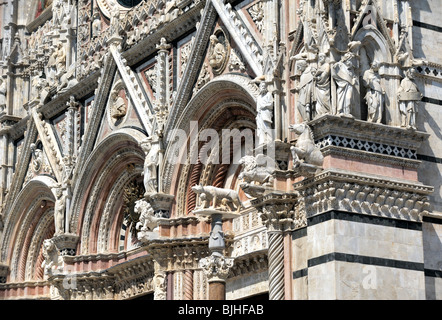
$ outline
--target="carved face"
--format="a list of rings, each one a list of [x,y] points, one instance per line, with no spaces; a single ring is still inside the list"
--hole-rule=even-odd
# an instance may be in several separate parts
[[[54,244],[52,240],[48,239],[45,239],[43,243],[43,247],[46,251],[50,251],[54,248]]]

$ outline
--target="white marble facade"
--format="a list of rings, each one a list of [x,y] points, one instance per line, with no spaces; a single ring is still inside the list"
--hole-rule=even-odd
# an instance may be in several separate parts
[[[31,298],[90,299],[127,299],[150,295],[158,299],[208,299],[209,281],[197,262],[210,254],[211,218],[194,215],[196,209],[211,209],[229,216],[217,234],[223,236],[224,254],[235,259],[226,279],[226,299],[240,299],[268,295],[272,299],[442,299],[441,263],[442,179],[441,93],[442,81],[442,29],[440,0],[305,0],[295,1],[265,0],[148,0],[138,1],[102,0],[5,0],[0,7],[0,296],[9,299]],[[57,245],[60,267],[47,283],[42,245],[49,238]],[[244,134],[238,148],[233,143],[215,139],[226,129],[253,132],[257,145],[250,146]],[[73,270],[79,273],[77,288],[64,287]],[[262,151],[272,154],[272,165],[257,162]],[[253,155],[255,167],[238,160]],[[217,193],[200,192],[197,185]]]

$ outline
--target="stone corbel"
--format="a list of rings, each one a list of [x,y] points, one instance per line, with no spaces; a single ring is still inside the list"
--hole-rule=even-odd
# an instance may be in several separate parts
[[[79,238],[79,236],[74,234],[64,233],[66,234],[55,235],[52,239],[61,256],[75,256],[76,254],[76,249]]]

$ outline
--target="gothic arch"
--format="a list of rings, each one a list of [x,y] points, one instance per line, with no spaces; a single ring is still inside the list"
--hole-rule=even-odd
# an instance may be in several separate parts
[[[186,142],[181,145],[170,143],[166,151],[163,175],[165,182],[165,193],[170,192],[178,196],[172,209],[172,215],[180,216],[190,212],[195,204],[195,196],[191,188],[195,183],[202,182],[222,187],[228,173],[230,166],[221,163],[212,165],[204,165],[197,156],[190,155],[192,150],[197,150],[198,154],[206,151],[204,145],[210,141],[198,141],[198,135],[206,129],[211,129],[218,133],[219,141],[221,145],[221,129],[242,129],[247,128],[254,132],[255,124],[257,88],[248,78],[234,75],[224,75],[216,78],[204,86],[193,98],[186,107],[185,111],[176,126],[186,133]],[[178,164],[174,166],[167,160],[169,156],[175,156],[174,152],[178,152]],[[198,124],[197,128],[190,128],[189,124],[195,120]],[[211,149],[211,153],[206,155],[213,158],[215,150]],[[192,138],[196,134],[196,140]]]
[[[390,50],[389,45],[387,41],[380,31],[373,26],[370,25],[360,29],[355,35],[354,41],[361,41],[361,47],[365,50],[367,55],[371,61],[376,60],[381,63],[384,62],[392,63],[392,56]]]
[[[2,242],[2,255],[1,260],[6,262],[10,267],[10,279],[17,281],[30,280],[36,278],[36,271],[39,255],[35,254],[39,252],[44,239],[51,238],[54,230],[53,223],[53,209],[55,198],[51,188],[55,187],[56,181],[47,176],[37,176],[28,183],[22,190],[12,205],[5,225],[7,226],[3,233]],[[18,230],[25,230],[25,232],[18,232]]]
[[[121,221],[120,214],[122,192],[126,184],[134,179],[141,177],[144,160],[144,154],[138,143],[147,137],[141,132],[131,128],[124,128],[111,134],[97,146],[84,164],[83,169],[78,178],[79,182],[73,193],[70,226],[71,233],[79,234],[81,244],[79,252],[83,254],[110,251],[116,250],[116,236],[119,232],[119,227],[115,221]]]

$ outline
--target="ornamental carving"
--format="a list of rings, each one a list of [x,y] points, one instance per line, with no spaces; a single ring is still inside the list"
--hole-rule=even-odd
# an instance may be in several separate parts
[[[218,75],[222,73],[225,69],[227,65],[230,54],[230,44],[225,32],[221,29],[217,29],[214,34],[210,36],[210,43],[208,52],[208,56],[209,64],[211,67],[214,75]]]
[[[229,258],[225,257],[221,254],[214,252],[211,256],[201,259],[199,263],[199,267],[203,270],[207,277],[209,282],[224,282],[227,280],[230,271],[233,266],[234,260],[233,258]]]
[[[313,180],[308,180],[295,184],[295,190],[299,191],[307,217],[331,210],[340,210],[371,215],[414,221],[421,221],[422,216],[430,212],[431,208],[428,197],[432,190],[431,188],[400,183],[391,184],[386,181],[375,179],[364,178],[345,174],[335,173],[330,171],[318,176]]]

